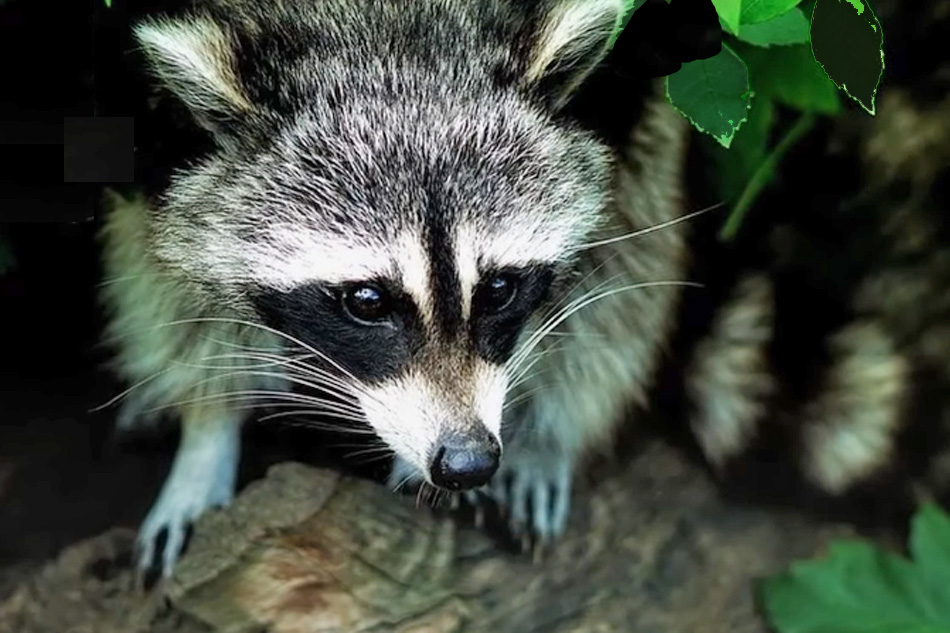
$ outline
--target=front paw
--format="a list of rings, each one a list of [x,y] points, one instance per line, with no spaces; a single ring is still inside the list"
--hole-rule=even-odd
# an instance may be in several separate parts
[[[509,526],[512,536],[523,539],[533,539],[543,544],[551,541],[562,534],[565,530],[570,509],[573,475],[573,461],[566,456],[550,451],[535,449],[511,449],[506,454],[498,471],[487,486],[466,494],[466,498],[476,506],[489,500],[495,503],[503,513],[507,513]]]
[[[183,550],[192,524],[205,510],[226,505],[232,500],[233,492],[230,488],[208,485],[206,481],[175,481],[173,477],[167,482],[159,498],[140,527],[136,541],[137,569],[140,583],[145,583],[146,578],[157,574],[164,578],[169,578]]]

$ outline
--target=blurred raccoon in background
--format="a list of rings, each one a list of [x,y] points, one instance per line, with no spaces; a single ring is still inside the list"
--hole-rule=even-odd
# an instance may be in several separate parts
[[[811,135],[782,162],[777,184],[758,202],[734,246],[715,246],[696,256],[706,271],[711,292],[684,306],[680,348],[688,366],[665,397],[668,404],[687,402],[686,421],[699,450],[728,487],[769,501],[805,504],[861,522],[902,524],[922,497],[950,501],[950,257],[950,197],[950,59],[933,53],[950,34],[950,2],[931,3],[927,10],[913,11],[883,0],[874,4],[885,30],[886,67],[873,118],[853,107],[845,116],[820,121]]]
[[[161,494],[141,527],[139,565],[171,572],[191,521],[207,508],[228,503],[234,494],[242,425],[266,408],[328,424],[394,456],[391,486],[425,485],[504,508],[514,531],[550,541],[566,527],[574,475],[587,456],[612,444],[622,422],[653,414],[671,428],[678,408],[704,457],[725,480],[749,478],[746,465],[774,468],[774,482],[803,479],[830,500],[884,481],[905,500],[912,484],[950,484],[940,442],[947,433],[948,313],[946,234],[933,191],[946,169],[933,150],[922,172],[918,153],[882,150],[894,135],[902,142],[946,143],[946,102],[916,110],[908,99],[882,93],[878,118],[854,120],[862,145],[859,167],[835,149],[853,147],[830,122],[803,151],[828,152],[856,177],[817,198],[812,184],[765,199],[737,243],[726,248],[709,240],[722,216],[690,221],[701,195],[687,195],[689,124],[667,104],[661,88],[608,46],[625,9],[622,0],[419,0],[309,0],[293,3],[205,0],[185,10],[140,22],[134,33],[174,121],[185,121],[191,154],[164,149],[175,169],[145,162],[142,194],[113,197],[103,232],[109,341],[116,346],[116,369],[131,385],[119,415],[120,428],[133,428],[167,413],[182,424],[181,444]]]

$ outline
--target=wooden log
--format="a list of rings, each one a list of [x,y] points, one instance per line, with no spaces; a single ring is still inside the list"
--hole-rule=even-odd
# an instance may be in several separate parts
[[[754,582],[797,558],[818,555],[832,536],[849,533],[845,528],[814,523],[797,514],[728,506],[721,501],[705,473],[670,448],[657,444],[597,484],[577,490],[569,532],[540,560],[502,548],[482,530],[416,504],[413,498],[394,495],[381,485],[294,463],[274,465],[265,479],[250,484],[227,509],[210,512],[198,520],[189,548],[164,591],[172,608],[161,609],[160,595],[144,596],[133,591],[129,556],[133,533],[118,529],[68,549],[0,605],[0,630],[27,633],[345,633],[569,633],[647,632],[764,633],[768,630],[756,609]]]

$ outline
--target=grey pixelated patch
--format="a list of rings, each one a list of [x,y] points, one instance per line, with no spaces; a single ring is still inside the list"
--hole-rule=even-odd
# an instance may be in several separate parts
[[[126,183],[134,181],[134,119],[130,117],[65,117],[63,129],[64,159],[64,183]]]

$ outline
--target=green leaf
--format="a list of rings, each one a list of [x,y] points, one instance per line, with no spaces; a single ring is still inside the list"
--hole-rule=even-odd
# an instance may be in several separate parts
[[[757,46],[766,47],[774,45],[784,45],[803,44],[809,42],[809,21],[800,8],[795,8],[767,21],[755,24],[746,24],[742,26],[741,33],[737,36],[742,40]]]
[[[826,559],[793,564],[788,571],[766,581],[761,587],[763,603],[770,621],[780,633],[950,633],[950,586],[946,574],[950,574],[950,518],[935,507],[929,505],[915,517],[911,547],[916,563],[867,543],[843,540],[832,545]]]
[[[721,22],[729,33],[738,34],[740,30],[740,19],[742,8],[742,0],[712,0]]]
[[[738,36],[737,32],[733,30],[731,26],[726,23],[723,19],[721,15],[717,17],[719,17],[719,22],[724,32],[728,33],[734,36]]]
[[[713,136],[725,147],[729,147],[736,131],[746,118],[751,99],[747,68],[728,46],[724,44],[720,53],[709,59],[695,61],[684,64],[679,71],[667,77],[666,85],[668,98],[674,107],[690,120],[696,128]]]
[[[930,587],[940,589],[939,594],[932,597],[938,602],[941,610],[950,613],[950,516],[934,505],[928,504],[921,509],[913,520],[909,548],[912,556],[917,562]]]
[[[740,21],[743,26],[749,24],[756,24],[770,20],[791,10],[799,4],[802,0],[744,0],[741,7]]]
[[[911,563],[861,542],[839,542],[831,546],[829,557],[825,560],[794,564],[788,572],[765,583],[763,599],[772,621],[781,633],[950,633],[950,620],[931,613],[926,603],[920,599],[922,585]]]
[[[816,3],[811,24],[811,38],[813,54],[829,77],[847,94],[871,114],[875,114],[875,98],[884,69],[883,32],[880,23],[866,0],[820,0]]]
[[[764,48],[736,42],[734,46],[737,53],[748,67],[752,89],[758,95],[765,95],[779,103],[804,111],[831,114],[840,112],[841,106],[837,88],[817,63],[807,45],[799,45]]]

